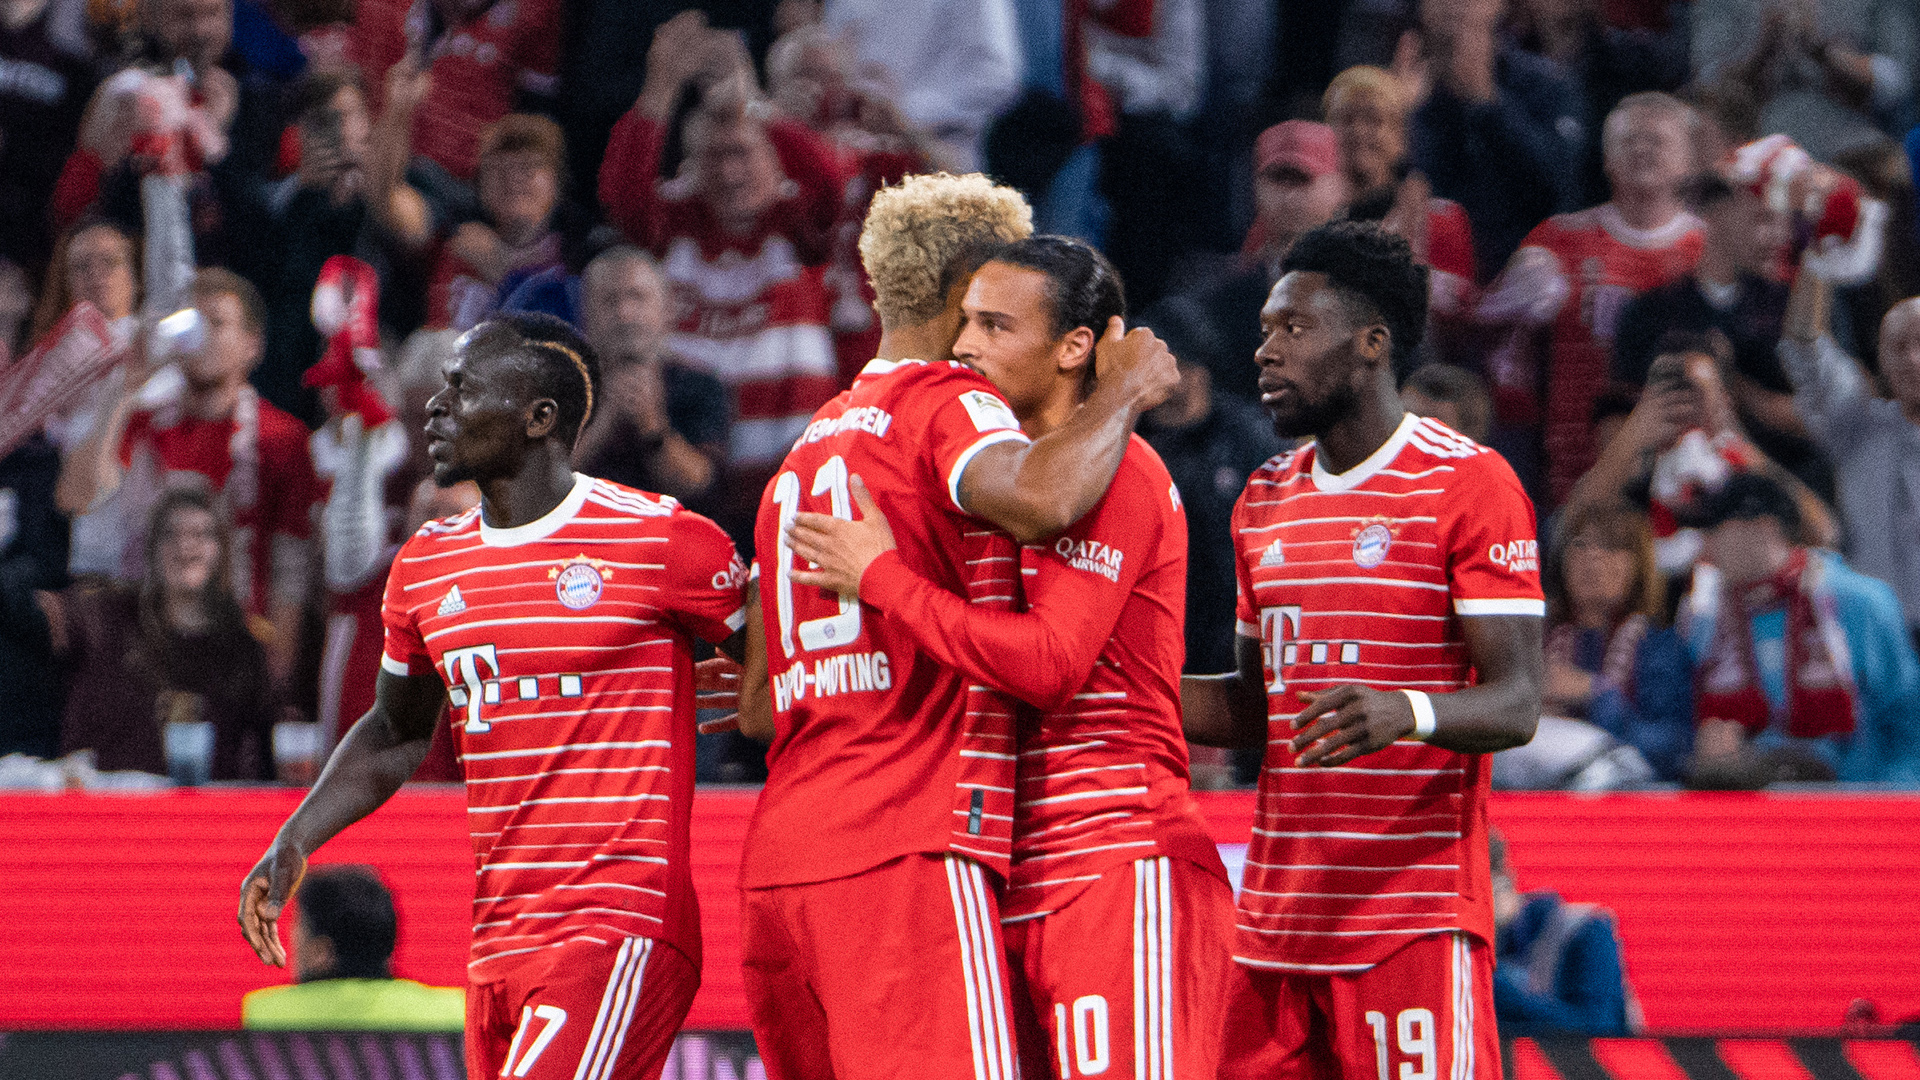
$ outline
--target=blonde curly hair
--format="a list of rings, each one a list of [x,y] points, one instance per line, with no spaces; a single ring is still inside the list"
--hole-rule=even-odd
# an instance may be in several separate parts
[[[1032,210],[1020,193],[977,173],[956,176],[944,173],[911,176],[875,194],[859,239],[860,257],[877,295],[874,304],[884,328],[895,328],[929,323],[945,310],[950,289],[996,246],[1032,235]]]

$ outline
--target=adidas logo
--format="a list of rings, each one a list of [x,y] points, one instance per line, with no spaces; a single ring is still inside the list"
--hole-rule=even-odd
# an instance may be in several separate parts
[[[1285,564],[1285,559],[1281,541],[1276,539],[1264,550],[1258,563],[1258,567],[1265,568],[1279,566]]]
[[[457,585],[453,585],[436,610],[439,616],[446,616],[460,613],[465,611],[467,606],[461,596]]]

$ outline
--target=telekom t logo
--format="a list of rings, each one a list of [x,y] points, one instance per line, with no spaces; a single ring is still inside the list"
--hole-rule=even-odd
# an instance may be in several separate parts
[[[1302,609],[1300,605],[1285,605],[1260,609],[1260,632],[1266,655],[1265,659],[1272,677],[1270,692],[1279,693],[1285,690],[1283,671],[1286,643],[1299,637],[1301,625]]]
[[[485,679],[499,677],[495,644],[489,644],[449,650],[443,654],[449,683],[463,683],[466,689],[466,720],[464,731],[468,733],[486,733],[491,725],[480,718]],[[483,674],[479,667],[483,661],[488,670]]]

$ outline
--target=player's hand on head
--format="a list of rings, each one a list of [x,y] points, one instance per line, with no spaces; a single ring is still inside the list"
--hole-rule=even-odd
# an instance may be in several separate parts
[[[849,597],[858,597],[861,577],[872,562],[897,546],[890,525],[861,478],[857,474],[850,479],[851,494],[859,513],[858,521],[814,513],[799,513],[786,530],[787,542],[795,554],[815,565],[815,569],[795,570],[790,577],[797,583],[828,589]]]
[[[1382,749],[1416,730],[1412,704],[1404,693],[1343,685],[1317,693],[1301,694],[1305,706],[1291,723],[1296,733],[1290,744],[1300,766],[1337,766]]]
[[[1150,330],[1140,326],[1128,331],[1122,319],[1116,316],[1110,319],[1105,332],[1095,344],[1096,385],[1100,387],[1117,386],[1126,392],[1138,410],[1143,412],[1163,402],[1179,383],[1177,363],[1167,345]]]
[[[285,967],[286,955],[277,933],[277,921],[304,874],[306,859],[293,845],[277,837],[274,843],[242,882],[238,918],[244,937],[263,963]]]

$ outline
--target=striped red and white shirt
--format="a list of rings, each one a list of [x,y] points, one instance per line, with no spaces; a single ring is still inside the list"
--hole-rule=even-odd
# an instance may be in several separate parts
[[[746,888],[810,883],[848,876],[915,853],[957,853],[1004,877],[1010,860],[1015,755],[1013,703],[934,660],[918,647],[908,627],[857,601],[790,580],[797,558],[787,546],[782,525],[801,510],[851,517],[850,477],[859,475],[890,521],[898,547],[882,556],[985,608],[1010,610],[1018,592],[1018,547],[1009,535],[966,513],[960,504],[960,478],[978,451],[1001,441],[1027,441],[1008,405],[985,377],[956,362],[875,361],[841,394],[816,414],[766,489],[756,526],[758,578],[773,694],[775,735],[768,754],[768,775],[746,837],[741,878]]]
[[[908,624],[916,640],[937,659],[1037,707],[1020,711],[1012,874],[1001,905],[1003,923],[1037,918],[1059,910],[1108,871],[1129,862],[1172,854],[1227,878],[1191,794],[1187,751],[1179,720],[1179,683],[1183,659],[1187,531],[1178,493],[1159,456],[1135,435],[1107,492],[1090,512],[1050,543],[1025,546],[1021,559],[1027,612],[982,612],[893,562],[878,562],[863,578],[863,594],[890,619]]]
[[[1533,509],[1505,459],[1433,420],[1407,415],[1390,439],[1363,463],[1337,476],[1320,467],[1313,444],[1271,460],[1252,476],[1234,512],[1239,634],[1261,642],[1268,693],[1269,739],[1239,905],[1237,961],[1256,967],[1314,973],[1365,970],[1427,933],[1463,931],[1492,941],[1486,814],[1490,759],[1405,740],[1341,767],[1295,767],[1290,722],[1304,705],[1298,695],[1347,684],[1442,693],[1462,689],[1474,680],[1460,618],[1501,615],[1544,616]]]
[[[478,879],[470,976],[477,983],[503,977],[512,957],[581,939],[604,942],[637,935],[664,941],[700,964],[700,922],[686,859],[693,777],[692,639],[721,642],[744,625],[745,572],[724,532],[672,500],[578,474],[561,505],[535,521],[511,528],[488,527],[477,510],[423,526],[398,552],[386,589],[384,669],[399,675],[439,674],[449,688],[449,715],[465,779]]]

